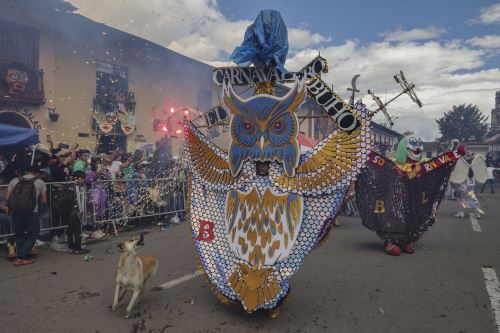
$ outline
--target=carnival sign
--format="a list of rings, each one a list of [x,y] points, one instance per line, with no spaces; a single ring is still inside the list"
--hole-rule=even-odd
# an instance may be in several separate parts
[[[225,80],[233,85],[249,85],[261,82],[293,82],[296,80],[310,79],[311,78],[320,76],[321,73],[327,73],[328,69],[326,59],[320,56],[318,56],[301,70],[297,72],[287,72],[282,70],[277,67],[237,67],[239,66],[216,68],[213,71],[213,80],[216,85],[222,86]]]
[[[204,114],[205,120],[208,127],[212,126],[217,124],[222,123],[228,120],[229,116],[225,109],[221,106],[216,106]]]
[[[0,102],[0,112],[12,112],[16,113],[24,118],[30,123],[31,123],[32,128],[39,130],[41,129],[41,126],[38,120],[36,120],[36,116],[30,110],[20,103],[16,102]]]
[[[350,133],[360,125],[359,121],[349,107],[343,101],[339,96],[334,93],[322,79],[318,77],[307,81],[306,83],[308,94],[315,99],[318,104],[328,113],[337,124],[339,128]]]

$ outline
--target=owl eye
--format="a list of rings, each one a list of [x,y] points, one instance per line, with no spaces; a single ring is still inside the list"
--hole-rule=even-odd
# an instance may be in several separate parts
[[[242,119],[240,127],[241,126],[242,133],[246,135],[250,135],[254,132],[254,128],[251,122],[244,120],[243,121]]]
[[[253,130],[253,126],[250,122],[244,121],[243,122],[242,126],[245,131],[249,132]]]
[[[280,120],[278,120],[273,123],[272,124],[272,128],[271,128],[273,133],[277,134],[281,134],[286,130],[285,125],[285,124],[281,118]]]

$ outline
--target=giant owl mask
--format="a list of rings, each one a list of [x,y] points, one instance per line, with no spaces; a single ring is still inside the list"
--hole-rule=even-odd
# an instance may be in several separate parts
[[[327,233],[350,183],[363,165],[371,145],[370,127],[364,105],[358,104],[352,113],[358,118],[361,126],[350,133],[334,131],[315,146],[312,150],[301,155],[297,141],[299,123],[296,114],[306,95],[303,83],[297,82],[283,98],[261,93],[244,100],[238,96],[229,85],[223,88],[223,105],[231,115],[231,139],[228,155],[213,144],[191,123],[185,123],[185,156],[190,169],[189,198],[192,235],[204,270],[213,289],[221,300],[239,301],[247,312],[274,308],[288,293],[289,279],[298,269],[305,257]],[[268,173],[257,172],[257,165],[264,161],[270,164]]]
[[[277,161],[282,163],[287,176],[293,176],[299,160],[299,149],[297,139],[299,125],[296,112],[305,99],[305,87],[303,83],[295,83],[292,89],[282,98],[266,94],[256,95],[244,100],[236,95],[230,84],[224,87],[224,105],[233,115],[230,125],[232,139],[229,151],[229,159],[231,171],[234,176],[238,174],[245,160],[250,159],[264,161]]]

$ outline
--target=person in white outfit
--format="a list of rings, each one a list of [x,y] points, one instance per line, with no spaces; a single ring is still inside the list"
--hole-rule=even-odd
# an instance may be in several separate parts
[[[485,188],[488,183],[490,184],[490,188],[491,194],[494,194],[494,169],[495,169],[491,163],[490,162],[487,166],[487,181],[483,184],[481,188],[480,193],[483,193]]]

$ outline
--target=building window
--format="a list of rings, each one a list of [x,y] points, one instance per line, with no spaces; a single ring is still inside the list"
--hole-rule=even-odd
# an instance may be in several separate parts
[[[128,94],[128,68],[103,62],[97,62],[96,79],[96,97],[97,105],[95,105],[96,112],[106,113],[116,111],[117,96],[119,93]]]
[[[128,68],[118,65],[101,62],[97,62],[96,79],[96,96],[94,100],[94,113],[106,115],[113,114],[116,116],[123,114],[127,115],[135,113],[135,102],[133,102],[133,93],[128,91]],[[127,135],[130,133],[124,133],[118,121],[115,119],[111,122],[112,126],[112,130],[99,134],[97,151],[106,153],[119,149],[122,151],[127,151]],[[94,129],[97,130],[98,124],[94,122]],[[121,109],[120,105],[124,106]]]
[[[38,69],[39,33],[34,30],[20,27],[13,25],[4,23],[0,23],[0,66],[8,65],[14,63],[19,63],[30,69]]]

